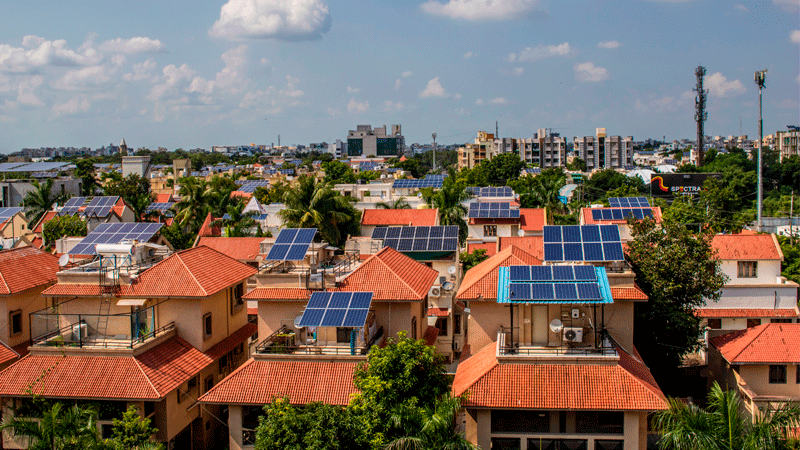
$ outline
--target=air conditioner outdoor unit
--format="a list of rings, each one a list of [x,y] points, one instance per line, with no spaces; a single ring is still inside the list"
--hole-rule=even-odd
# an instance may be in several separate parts
[[[583,338],[583,328],[577,327],[565,327],[563,330],[563,340],[566,342],[582,342]]]
[[[72,336],[73,341],[77,341],[88,337],[88,327],[86,323],[81,323],[73,325],[72,330],[73,338]]]
[[[430,288],[429,295],[431,297],[439,297],[441,294],[441,289],[439,286],[435,286]]]

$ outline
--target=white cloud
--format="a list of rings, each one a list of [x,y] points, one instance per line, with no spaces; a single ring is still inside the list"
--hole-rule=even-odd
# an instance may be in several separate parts
[[[491,100],[492,105],[493,104],[507,104],[508,102],[508,100],[506,98],[502,97],[498,97]]]
[[[439,77],[436,77],[428,81],[426,88],[419,94],[419,98],[439,97],[437,98],[448,98],[452,96],[451,94],[446,91],[439,81]]]
[[[405,106],[402,102],[394,102],[390,100],[388,100],[384,102],[384,107],[385,111],[390,112],[399,111],[403,110]]]
[[[649,113],[660,112],[674,112],[682,108],[687,107],[693,103],[694,93],[690,91],[685,91],[677,97],[671,96],[656,97],[653,95],[646,99],[637,99],[635,106],[636,110]]]
[[[360,92],[362,90],[359,88],[355,87],[347,86],[347,90],[348,94],[355,94]]]
[[[568,43],[566,42],[556,45],[540,45],[536,47],[528,47],[518,53],[510,53],[507,58],[509,62],[533,62],[552,57],[561,56],[569,56],[573,54],[573,51]]]
[[[402,84],[402,79],[397,79],[395,83],[395,88],[394,86],[395,91],[398,91]]]
[[[736,4],[735,6],[734,4],[734,9],[736,9],[738,11],[746,13],[750,10],[744,5],[742,4]]]
[[[793,13],[797,13],[800,9],[800,0],[773,0],[774,4],[779,7],[786,12]]]
[[[97,89],[101,88],[111,80],[111,76],[112,70],[105,65],[100,65],[77,69],[68,71],[60,78],[52,82],[51,85],[54,89],[68,91]]]
[[[78,113],[87,113],[91,106],[91,104],[86,97],[74,97],[66,102],[54,105],[50,111],[57,117],[68,115],[74,115]]]
[[[355,98],[351,98],[347,105],[347,111],[350,113],[363,113],[369,111],[370,107],[368,101],[358,102]]]
[[[585,82],[599,82],[608,79],[608,73],[606,69],[595,65],[592,62],[578,63],[574,67],[576,79]]]
[[[610,41],[603,41],[598,43],[598,48],[609,49],[615,49],[620,47],[621,45],[618,41],[614,40]]]
[[[476,100],[475,105],[480,106],[482,106],[484,103],[483,99],[480,98]]]
[[[476,57],[478,55],[470,50],[463,55],[463,59],[472,59]]]
[[[125,39],[119,38],[103,42],[99,47],[100,51],[130,54],[153,52],[161,52],[165,51],[165,45],[156,39],[152,39],[145,37],[133,37],[135,38]]]
[[[524,68],[520,67],[517,67],[513,69],[513,72],[515,76],[521,76],[524,72]]]
[[[729,80],[718,71],[706,79],[706,85],[711,95],[724,98],[737,96],[744,93],[745,89],[741,81],[737,80],[727,81]]]
[[[152,77],[154,70],[157,66],[156,61],[149,59],[141,63],[133,64],[133,72],[124,74],[122,78],[126,81],[138,81],[146,79]]]
[[[410,71],[404,71],[401,75],[402,78],[407,78],[412,76],[414,74]]]
[[[434,15],[457,19],[472,21],[499,21],[517,19],[521,17],[530,16],[539,11],[538,6],[540,2],[536,0],[450,0],[446,3],[431,0],[421,5],[422,11]]]
[[[327,114],[330,116],[336,116],[341,114],[341,111],[337,110],[338,109],[330,108],[331,107],[327,108]]]
[[[0,72],[17,73],[26,73],[45,66],[77,66],[98,64],[101,59],[99,52],[93,48],[86,48],[82,54],[68,48],[65,40],[50,41],[36,36],[26,36],[23,40],[22,47],[16,47],[6,44],[0,44]]]
[[[20,81],[17,87],[17,95],[16,102],[22,105],[33,106],[35,107],[44,105],[44,102],[39,99],[35,92],[39,86],[43,85],[44,81],[43,76],[34,76]]]
[[[221,7],[220,18],[214,24],[209,33],[212,36],[235,40],[240,39],[279,39],[292,41],[296,40],[319,39],[330,27],[330,16],[327,3],[323,0],[230,0]]]
[[[795,43],[800,44],[800,30],[793,30],[790,34],[790,38],[791,42]]]

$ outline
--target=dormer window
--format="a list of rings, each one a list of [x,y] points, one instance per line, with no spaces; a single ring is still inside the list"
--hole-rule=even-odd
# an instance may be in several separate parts
[[[738,278],[757,278],[757,261],[738,261]]]

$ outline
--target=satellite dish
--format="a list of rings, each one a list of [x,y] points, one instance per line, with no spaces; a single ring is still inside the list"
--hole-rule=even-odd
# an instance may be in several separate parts
[[[69,262],[69,255],[65,253],[59,259],[58,263],[60,267],[62,267],[66,266]]]
[[[552,332],[557,333],[561,332],[563,328],[563,324],[559,319],[555,319],[550,322],[549,327]]]
[[[457,268],[453,265],[448,267],[448,272],[450,275],[454,275],[456,272]]]
[[[445,291],[450,291],[452,290],[454,286],[452,282],[448,281],[442,285],[442,286]]]
[[[519,229],[517,233],[519,235],[517,236],[523,237],[525,234],[525,230],[521,229]]]
[[[302,328],[304,328],[300,326],[300,321],[302,317],[302,315],[298,315],[300,316],[295,317],[293,325],[294,325],[294,327],[298,329]]]

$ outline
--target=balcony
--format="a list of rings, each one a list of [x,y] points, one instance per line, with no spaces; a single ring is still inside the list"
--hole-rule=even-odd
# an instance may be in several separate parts
[[[31,333],[33,346],[43,347],[105,348],[110,349],[133,349],[169,333],[175,331],[174,321],[156,329],[155,322],[155,306],[131,313],[105,314],[67,314],[58,312],[58,307],[41,310],[30,314]]]
[[[359,338],[353,339],[350,344],[342,342],[334,344],[328,343],[324,345],[320,343],[312,336],[307,337],[304,344],[302,338],[305,333],[299,334],[293,329],[284,325],[262,341],[256,346],[255,354],[267,358],[281,358],[288,355],[315,357],[324,359],[330,357],[363,359],[373,345],[380,344],[385,337],[383,327],[378,327],[367,343],[362,345],[357,345],[360,340]]]
[[[582,343],[563,342],[559,345],[540,345],[511,342],[511,329],[502,326],[497,336],[497,347],[496,356],[500,359],[518,360],[522,359],[537,360],[554,360],[564,362],[570,360],[616,362],[619,358],[618,352],[611,342],[605,338],[601,339],[597,344],[590,343],[586,344]]]

